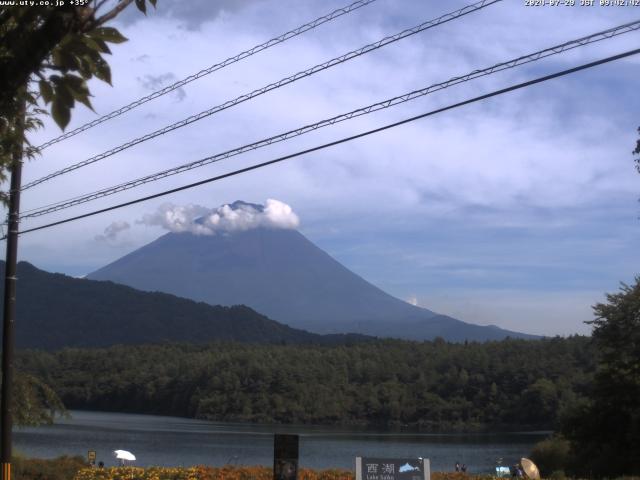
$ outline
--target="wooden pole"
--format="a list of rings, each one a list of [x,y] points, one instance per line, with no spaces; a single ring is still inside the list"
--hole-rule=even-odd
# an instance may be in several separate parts
[[[0,462],[2,466],[2,480],[11,480],[12,434],[13,374],[16,298],[18,236],[23,149],[22,140],[24,133],[25,105],[23,102],[18,114],[15,129],[20,144],[13,153],[11,172],[5,272],[3,316],[2,365],[1,369],[2,379],[0,407]]]

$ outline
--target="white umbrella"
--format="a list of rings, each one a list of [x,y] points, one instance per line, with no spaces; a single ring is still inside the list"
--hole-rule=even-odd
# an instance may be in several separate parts
[[[135,461],[136,457],[130,452],[125,450],[115,450],[114,453],[117,459],[121,460],[124,465],[124,461]]]
[[[538,467],[530,460],[526,458],[521,458],[520,463],[526,475],[529,479],[536,480],[541,478]]]

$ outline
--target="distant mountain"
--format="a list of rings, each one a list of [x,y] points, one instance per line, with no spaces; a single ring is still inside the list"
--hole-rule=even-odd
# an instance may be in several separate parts
[[[213,306],[163,293],[142,292],[126,286],[70,277],[43,271],[26,262],[20,262],[18,266],[16,344],[21,348],[56,349],[67,347],[99,347],[112,345],[175,342],[206,343],[219,340],[260,343],[333,344],[362,341],[364,336],[329,335],[323,336],[291,328],[270,319],[245,306]],[[0,274],[4,275],[5,263],[0,261]]]
[[[409,304],[386,293],[346,268],[294,229],[260,227],[207,235],[187,233],[168,233],[147,245],[88,275],[92,280],[108,280],[146,291],[159,291],[215,305],[229,305],[244,304],[280,322],[317,333],[339,333],[354,332],[371,335],[419,340],[432,339],[439,336],[451,341],[478,340],[495,340],[507,337],[529,338],[533,336],[489,326],[474,325]],[[230,208],[262,211],[262,206],[236,201]]]

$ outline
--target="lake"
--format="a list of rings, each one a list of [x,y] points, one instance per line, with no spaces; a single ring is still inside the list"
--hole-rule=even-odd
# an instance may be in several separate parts
[[[300,435],[300,466],[319,469],[335,467],[353,469],[355,456],[384,457],[429,457],[433,471],[451,471],[456,462],[465,463],[470,473],[492,472],[499,458],[508,466],[530,453],[532,445],[548,436],[548,432],[522,432],[491,434],[436,434],[370,431],[336,427],[291,426],[221,423],[173,417],[99,412],[71,411],[71,418],[58,419],[53,426],[15,428],[14,433],[14,450],[25,455],[43,458],[51,458],[62,455],[86,455],[88,450],[97,451],[97,461],[101,460],[107,465],[117,465],[112,450],[121,449],[132,451],[137,457],[136,466],[188,466],[202,464],[218,466],[230,463],[241,465],[273,465],[273,433],[295,433]]]

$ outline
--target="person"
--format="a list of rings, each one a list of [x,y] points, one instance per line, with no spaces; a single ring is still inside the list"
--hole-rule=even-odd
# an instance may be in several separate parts
[[[104,463],[103,461],[99,461],[98,463],[98,467],[99,469],[103,469],[104,467]]]
[[[459,472],[460,470],[460,463],[458,462],[456,462],[455,467],[455,472]]]
[[[461,468],[461,472],[466,473],[467,469],[466,463],[465,465],[464,462],[461,467],[459,468]]]

